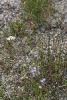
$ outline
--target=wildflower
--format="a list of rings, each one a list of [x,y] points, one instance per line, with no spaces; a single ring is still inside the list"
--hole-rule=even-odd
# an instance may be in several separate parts
[[[44,84],[46,80],[46,78],[43,78],[39,81],[43,84]]]
[[[33,76],[34,78],[35,75],[39,75],[40,73],[39,68],[34,67],[32,68],[31,68],[30,72]]]
[[[42,86],[39,85],[39,89],[42,89]]]
[[[36,71],[36,67],[33,67],[30,71],[33,76],[35,76]]]
[[[8,41],[13,40],[15,40],[17,38],[13,36],[9,36],[7,39]]]

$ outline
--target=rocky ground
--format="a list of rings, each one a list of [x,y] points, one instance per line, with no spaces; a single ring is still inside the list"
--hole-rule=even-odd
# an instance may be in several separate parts
[[[11,21],[12,20],[16,20],[19,16],[19,10],[20,0],[0,0],[0,29],[3,29],[1,28],[5,26],[6,27],[7,26],[7,22]]]
[[[37,68],[38,66],[38,64],[33,62],[35,62],[37,60],[39,61],[40,56],[40,52],[46,53],[44,54],[47,55],[48,43],[48,38],[50,38],[50,42],[49,45],[52,55],[57,56],[56,54],[58,54],[61,47],[62,53],[62,57],[63,61],[65,56],[66,55],[67,45],[67,29],[66,31],[67,23],[67,0],[53,0],[55,8],[57,11],[54,15],[54,16],[49,19],[48,19],[51,24],[51,30],[45,30],[45,32],[42,31],[45,29],[41,28],[40,30],[38,29],[34,36],[32,30],[28,30],[30,34],[26,35],[23,39],[20,37],[13,36],[11,37],[10,29],[7,28],[10,21],[14,21],[20,18],[20,13],[21,15],[20,8],[20,0],[0,0],[0,83],[4,88],[4,97],[8,98],[7,99],[6,100],[9,98],[13,98],[12,97],[14,94],[18,96],[19,95],[21,95],[22,91],[24,94],[24,84],[23,80],[28,78],[27,74],[31,74],[32,78],[34,74],[34,72],[32,75],[32,71],[31,66],[35,66],[34,69],[35,70],[36,70],[35,67]],[[67,92],[66,87],[65,87],[63,91],[59,94],[59,99],[57,100],[67,100],[66,93]],[[63,72],[64,74],[64,78],[67,78],[67,69],[66,66]],[[21,69],[22,71],[25,67],[26,69],[26,73],[25,70],[21,73]],[[29,36],[31,40],[32,38],[32,41],[28,39]],[[47,99],[50,100],[54,100],[52,99]],[[31,44],[32,42],[32,46]],[[39,73],[38,71],[37,73]],[[11,100],[13,99],[9,99]],[[39,71],[39,68],[38,69]]]

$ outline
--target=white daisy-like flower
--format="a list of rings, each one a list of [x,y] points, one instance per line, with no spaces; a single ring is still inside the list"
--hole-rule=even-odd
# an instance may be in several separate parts
[[[42,89],[42,86],[39,85],[39,89]]]
[[[13,40],[17,39],[16,38],[15,36],[8,36],[10,37],[6,38],[8,41]]]
[[[46,80],[46,78],[43,78],[39,81],[42,83],[44,83]]]

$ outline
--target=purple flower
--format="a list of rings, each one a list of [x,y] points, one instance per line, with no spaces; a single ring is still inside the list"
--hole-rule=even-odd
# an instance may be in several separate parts
[[[32,68],[31,68],[30,72],[33,76],[34,78],[35,75],[39,75],[40,73],[39,68],[34,67]]]
[[[36,71],[36,67],[33,67],[30,71],[33,76],[35,76]]]

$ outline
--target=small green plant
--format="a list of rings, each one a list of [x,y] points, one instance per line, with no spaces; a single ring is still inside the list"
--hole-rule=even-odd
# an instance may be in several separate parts
[[[42,23],[42,22],[47,20],[47,18],[51,15],[53,11],[52,4],[51,0],[26,0],[22,1],[23,3],[25,12],[27,13],[28,19],[32,19],[30,20],[37,23],[37,24]]]
[[[3,87],[1,85],[0,88],[0,100],[5,100],[3,99],[4,95]]]
[[[15,21],[17,22],[11,22],[10,25],[10,29],[11,35],[13,35],[23,37],[25,35],[26,35],[24,31],[25,31],[26,27],[26,25],[19,21]]]

